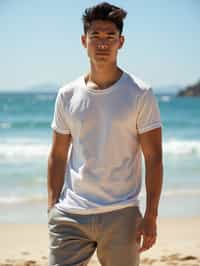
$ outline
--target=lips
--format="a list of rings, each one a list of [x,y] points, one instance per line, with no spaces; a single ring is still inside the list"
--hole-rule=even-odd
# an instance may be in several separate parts
[[[96,55],[109,55],[109,52],[102,51],[98,51],[97,50]]]

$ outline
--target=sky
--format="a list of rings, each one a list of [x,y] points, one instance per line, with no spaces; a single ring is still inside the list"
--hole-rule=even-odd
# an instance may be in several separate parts
[[[52,83],[62,85],[87,72],[89,68],[89,64],[85,49],[81,45],[80,38],[83,31],[81,17],[85,8],[96,4],[101,1],[79,0],[70,1],[64,0],[0,0],[0,91],[19,90],[42,84]],[[185,86],[196,82],[200,77],[200,0],[143,0],[137,1],[133,0],[119,1],[114,1],[109,2],[125,9],[128,13],[124,23],[124,34],[126,39],[124,47],[119,53],[118,63],[121,68],[137,76],[155,88],[162,88],[170,86]]]

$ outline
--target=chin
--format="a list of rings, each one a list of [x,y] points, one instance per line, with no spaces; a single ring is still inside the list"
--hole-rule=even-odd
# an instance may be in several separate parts
[[[95,61],[98,62],[98,61],[101,62],[109,62],[110,60],[108,56],[100,55],[99,55],[95,57]]]

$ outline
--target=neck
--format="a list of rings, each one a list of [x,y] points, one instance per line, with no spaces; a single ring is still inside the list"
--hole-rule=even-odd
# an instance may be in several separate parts
[[[85,78],[86,82],[91,82],[95,83],[98,87],[99,89],[103,89],[110,86],[118,80],[121,76],[123,72],[116,64],[103,66],[101,65],[95,65],[91,63],[91,66],[90,71],[86,76]]]

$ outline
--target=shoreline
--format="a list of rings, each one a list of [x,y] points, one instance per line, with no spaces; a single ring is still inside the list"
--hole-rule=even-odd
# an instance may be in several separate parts
[[[158,218],[158,235],[156,244],[149,250],[141,254],[141,266],[146,265],[175,265],[179,266],[186,265],[195,266],[200,265],[200,256],[199,252],[200,248],[200,216],[196,217],[188,218]],[[48,253],[48,229],[47,224],[0,224],[0,232],[2,245],[0,245],[0,266],[11,266],[13,265],[18,266],[23,265],[30,266],[47,265]],[[96,255],[94,255],[88,265],[95,266],[100,265],[97,260]]]
[[[0,203],[0,223],[3,224],[36,224],[34,223],[42,224],[46,225],[48,220],[47,209],[47,201],[46,199],[43,201],[38,201],[20,202],[5,204]],[[199,206],[200,198],[200,194],[188,195],[182,195],[164,196],[162,195],[160,200],[159,207],[159,219],[186,219],[194,217],[200,217],[200,204]],[[139,197],[139,206],[142,214],[144,214],[145,210],[146,203],[146,199],[145,195]]]

